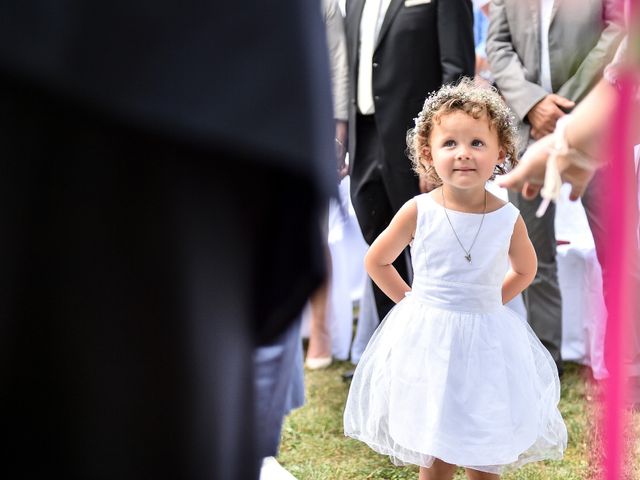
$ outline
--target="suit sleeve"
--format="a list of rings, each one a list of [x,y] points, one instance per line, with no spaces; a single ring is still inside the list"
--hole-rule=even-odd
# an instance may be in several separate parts
[[[541,86],[526,79],[524,67],[514,49],[506,11],[505,0],[493,0],[491,4],[489,25],[486,48],[488,62],[497,85],[502,95],[518,117],[520,121],[524,121],[531,108],[548,94]],[[522,8],[519,4],[516,8]]]
[[[595,85],[601,79],[604,69],[614,56],[619,45],[625,33],[624,22],[622,10],[617,4],[616,0],[604,0],[603,5],[603,14],[605,26],[597,43],[584,59],[574,74],[559,88],[557,93],[576,102],[580,101]]]
[[[471,0],[439,0],[438,5],[438,36],[442,74],[442,84],[457,82],[463,76],[474,77],[475,53],[473,31],[473,13]]]
[[[324,0],[325,10],[325,23],[327,35],[327,40],[331,72],[334,113],[334,119],[339,120],[346,121],[348,117],[348,72],[346,42],[344,26],[344,20],[338,6],[337,0]]]

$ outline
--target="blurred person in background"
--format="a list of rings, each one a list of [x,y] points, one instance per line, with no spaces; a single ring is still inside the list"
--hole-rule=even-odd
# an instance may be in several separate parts
[[[288,328],[273,340],[257,348],[254,353],[255,374],[258,453],[263,460],[260,478],[291,478],[290,474],[277,461],[283,423],[286,416],[293,410],[302,406],[304,401],[303,347],[300,335],[302,316],[300,311]],[[346,51],[343,18],[336,0],[323,0],[321,12],[325,27],[333,97],[333,113],[335,128],[336,155],[328,160],[337,173],[335,178],[339,179],[345,175],[345,151],[347,128],[347,84]],[[331,364],[331,337],[327,323],[327,293],[329,280],[328,275],[310,298],[312,314],[308,353],[306,364],[309,369],[323,368]],[[327,202],[323,209],[323,213],[318,219],[326,262],[330,271],[330,261],[327,240]],[[295,203],[296,197],[289,200]]]
[[[335,135],[337,179],[340,181],[348,174],[345,162],[347,143],[348,95],[349,84],[344,20],[337,0],[322,0],[322,6],[327,38],[331,76],[334,118],[336,127]],[[332,361],[332,347],[331,334],[328,323],[331,310],[328,304],[329,290],[329,284],[332,272],[329,267],[330,272],[327,278],[320,288],[315,291],[310,300],[311,315],[309,341],[305,366],[310,369],[320,369],[328,367]],[[327,213],[323,220],[322,228],[324,242],[328,237],[328,207]],[[331,256],[328,244],[324,244],[328,265],[331,266]],[[348,296],[348,291],[343,293]]]
[[[640,270],[638,266],[638,255],[640,248],[638,217],[640,177],[637,153],[640,147],[640,51],[629,48],[629,44],[639,45],[640,33],[638,22],[640,18],[636,18],[636,23],[621,43],[613,61],[605,69],[604,76],[596,86],[568,116],[563,128],[545,136],[531,145],[515,169],[498,180],[499,184],[522,194],[527,199],[535,198],[545,182],[550,154],[554,155],[560,180],[571,185],[571,199],[576,200],[584,195],[596,173],[601,170],[598,175],[606,174],[610,168],[607,157],[612,146],[607,144],[607,139],[611,137],[611,127],[616,108],[622,101],[620,87],[622,78],[630,82],[634,91],[629,116],[626,120],[630,128],[627,160],[632,168],[625,168],[632,173],[627,206],[630,214],[627,219],[632,224],[627,233],[633,235],[635,223],[636,245],[635,252],[629,252],[630,263],[626,265],[625,272],[630,292],[637,292],[640,287]],[[623,360],[626,370],[625,374],[630,404],[640,409],[640,327],[638,302],[630,307],[630,319],[624,323],[628,330],[625,334],[628,345]],[[606,191],[600,191],[596,199],[599,208],[606,209]],[[635,145],[635,165],[630,146]],[[621,246],[608,243],[604,247],[617,248]],[[609,296],[605,291],[605,299],[609,302]]]
[[[346,0],[346,23],[350,86],[349,127],[349,150],[351,185],[351,198],[364,239],[370,245],[386,227],[401,206],[420,192],[418,178],[413,172],[405,152],[407,130],[414,126],[414,120],[429,93],[439,89],[442,85],[458,81],[463,76],[473,77],[475,65],[472,4],[470,0]],[[394,304],[377,286],[373,285],[376,307],[380,320],[384,318]],[[410,255],[406,251],[393,264],[405,281],[410,282]]]
[[[490,21],[487,42],[487,56],[497,86],[519,121],[519,152],[521,156],[531,143],[554,130],[557,120],[573,109],[599,81],[605,67],[612,59],[624,33],[622,14],[617,7],[615,0],[605,0],[586,3],[575,0],[493,0],[490,9]],[[560,375],[564,371],[561,354],[562,324],[561,297],[557,274],[555,229],[554,225],[555,209],[552,204],[541,218],[535,217],[541,201],[539,196],[531,200],[515,192],[510,194],[510,201],[520,209],[538,257],[538,272],[534,281],[523,293],[529,323],[556,362]],[[596,241],[597,253],[601,254],[602,246],[598,245],[598,233],[602,228],[602,220],[586,200],[585,209]]]

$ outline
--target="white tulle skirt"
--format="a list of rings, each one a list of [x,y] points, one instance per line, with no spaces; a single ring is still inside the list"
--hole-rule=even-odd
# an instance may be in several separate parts
[[[355,371],[345,409],[344,420],[345,435],[361,440],[377,452],[388,455],[396,465],[412,464],[429,467],[436,457],[448,463],[498,474],[536,460],[561,458],[567,442],[567,431],[557,406],[560,398],[560,386],[555,363],[525,321],[508,308],[502,307],[488,313],[467,313],[438,309],[409,296],[398,304],[387,316],[373,336]]]

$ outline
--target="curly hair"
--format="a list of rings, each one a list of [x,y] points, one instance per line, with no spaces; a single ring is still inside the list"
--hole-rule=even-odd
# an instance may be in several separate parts
[[[430,145],[430,137],[434,123],[439,123],[441,116],[458,111],[464,112],[477,120],[486,114],[492,128],[496,129],[499,143],[506,153],[505,163],[496,166],[491,179],[498,175],[505,173],[517,164],[517,131],[515,118],[494,87],[480,87],[474,84],[473,80],[465,77],[459,83],[446,85],[429,95],[425,101],[422,109],[414,120],[416,126],[407,132],[407,156],[411,160],[413,169],[418,175],[426,175],[428,182],[434,186],[442,185],[442,181],[432,165],[423,166],[424,157],[423,150]]]

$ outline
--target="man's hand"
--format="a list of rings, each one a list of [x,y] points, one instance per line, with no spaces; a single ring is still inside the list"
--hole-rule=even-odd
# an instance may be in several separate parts
[[[335,138],[336,154],[337,168],[338,182],[342,180],[348,173],[348,168],[345,163],[345,159],[347,150],[347,146],[348,130],[346,121],[336,120],[336,127]]]
[[[531,125],[531,136],[537,140],[546,135],[550,134],[554,131],[557,120],[566,114],[562,109],[570,109],[575,106],[575,102],[556,94],[549,94],[533,106],[527,115],[528,120]]]

